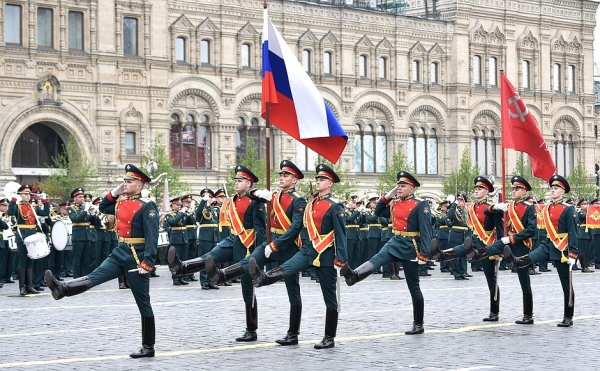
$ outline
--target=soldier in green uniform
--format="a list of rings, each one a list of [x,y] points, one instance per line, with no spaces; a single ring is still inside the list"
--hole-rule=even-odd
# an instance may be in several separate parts
[[[399,261],[403,264],[406,281],[411,295],[413,307],[413,326],[411,330],[404,332],[408,335],[419,334],[423,333],[424,300],[419,285],[419,265],[427,263],[432,237],[432,217],[429,202],[415,198],[414,190],[421,185],[416,178],[406,171],[399,171],[397,175],[397,185],[379,200],[376,207],[375,215],[390,218],[392,226],[394,237],[383,247],[379,253],[360,266],[353,270],[348,267],[343,268],[341,272],[349,286],[353,285],[367,277],[378,268],[393,261]]]
[[[355,266],[359,265],[362,258],[362,254],[360,250],[359,221],[361,214],[357,209],[356,202],[355,204],[356,197],[351,197],[348,202],[345,213],[345,219],[347,231],[347,252],[350,266]]]
[[[304,226],[308,233],[309,240],[302,244],[302,248],[289,259],[279,266],[265,273],[260,269],[255,259],[251,258],[248,262],[248,267],[254,286],[258,287],[272,284],[289,276],[297,276],[299,272],[309,267],[314,267],[323,295],[326,307],[325,334],[321,342],[314,345],[316,349],[331,348],[335,346],[335,338],[337,330],[339,305],[339,270],[347,264],[345,213],[342,204],[332,197],[331,190],[334,183],[340,182],[339,176],[328,166],[320,163],[316,168],[316,186],[317,194],[313,200],[308,203],[304,212]]]
[[[8,283],[8,281],[15,282],[10,279],[12,268],[12,263],[10,251],[8,247],[8,243],[5,242],[3,238],[4,231],[8,230],[10,226],[11,218],[7,213],[8,205],[8,199],[3,197],[0,201],[0,289],[4,283]]]
[[[564,313],[563,320],[556,326],[561,327],[569,327],[573,326],[574,302],[574,294],[571,277],[571,269],[578,257],[578,246],[576,216],[576,212],[574,207],[564,202],[563,195],[570,192],[570,186],[567,179],[559,175],[553,175],[548,181],[551,191],[551,203],[545,207],[542,212],[547,232],[547,236],[544,240],[540,240],[538,245],[529,253],[520,257],[514,255],[509,247],[504,247],[504,258],[510,262],[515,262],[518,268],[526,267],[537,262],[550,260],[554,262],[562,285],[564,304]]]
[[[467,205],[466,210],[468,227],[472,232],[471,238],[465,238],[465,243],[456,247],[442,251],[434,249],[432,256],[438,256],[441,261],[463,257],[474,251],[475,255],[473,259],[481,260],[488,287],[490,298],[490,309],[488,317],[483,318],[483,321],[490,321],[494,322],[499,321],[500,291],[496,280],[501,258],[496,255],[500,249],[494,249],[492,246],[495,241],[501,239],[504,234],[503,213],[509,208],[505,203],[494,205],[488,202],[488,194],[494,190],[493,185],[490,180],[483,176],[477,176],[474,180],[475,203]]]
[[[374,214],[378,197],[375,195],[368,195],[367,198],[367,204],[365,207],[364,219],[368,226],[368,231],[366,232],[367,244],[366,242],[368,253],[368,259],[374,256],[379,252],[381,239],[381,229],[382,225],[381,222],[380,217]]]
[[[265,240],[265,227],[266,219],[264,202],[249,194],[251,186],[259,180],[253,172],[244,166],[238,165],[235,169],[234,186],[235,196],[227,201],[223,207],[226,211],[226,216],[231,224],[231,235],[218,243],[210,252],[198,258],[182,262],[179,258],[175,248],[171,247],[168,252],[168,261],[170,269],[173,274],[186,274],[200,271],[205,269],[207,259],[210,254],[216,263],[242,260],[245,256],[250,255],[256,246],[260,246]],[[244,342],[257,341],[258,316],[256,299],[253,294],[252,283],[249,276],[245,274],[241,278],[242,293],[245,304],[246,314],[246,332],[240,337],[236,338],[236,341]]]
[[[169,235],[169,240],[170,246],[174,247],[180,256],[187,256],[188,237],[186,224],[187,214],[181,211],[182,203],[181,198],[177,197],[170,200],[171,204],[171,213],[166,215],[164,222]],[[172,274],[173,286],[188,285],[188,282],[183,280],[183,274],[178,275]]]
[[[206,255],[216,245],[217,241],[218,224],[217,219],[218,218],[213,211],[211,204],[214,194],[212,190],[206,188],[200,191],[201,200],[195,211],[196,218],[199,223],[199,237],[200,255]],[[216,283],[211,281],[206,270],[200,271],[200,282],[202,289],[206,290],[211,289],[219,289]]]
[[[280,164],[279,180],[280,192],[275,191],[272,196],[269,190],[257,190],[253,192],[254,196],[271,202],[272,209],[270,226],[271,240],[269,244],[265,242],[256,248],[251,255],[246,257],[242,261],[224,269],[216,270],[211,256],[208,257],[206,266],[212,280],[216,282],[224,282],[248,272],[249,261],[253,259],[253,264],[257,265],[261,271],[264,266],[270,262],[281,264],[293,257],[302,245],[299,235],[303,227],[303,217],[306,204],[306,199],[299,194],[295,189],[297,181],[304,178],[303,174],[294,163],[288,160],[284,160]],[[289,275],[284,278],[290,304],[290,318],[288,332],[284,338],[276,340],[278,344],[286,346],[298,344],[298,337],[301,319],[302,307],[298,273]]]
[[[222,206],[224,202],[227,197],[225,189],[221,188],[215,192],[215,196],[216,204],[213,208],[214,213],[218,216],[217,243],[228,237],[231,233],[230,228],[230,224],[228,220],[226,220],[224,210]]]
[[[71,239],[73,247],[73,257],[72,270],[74,279],[81,277],[86,274],[89,267],[89,261],[91,257],[91,240],[92,240],[90,228],[91,215],[88,212],[88,208],[84,206],[85,193],[83,188],[77,188],[71,192],[71,197],[74,203],[68,209],[69,217],[72,222],[72,232]]]
[[[141,316],[142,334],[142,349],[129,355],[133,358],[154,357],[155,329],[154,315],[151,307],[149,291],[149,273],[153,270],[156,258],[158,241],[159,225],[159,212],[155,202],[141,197],[143,186],[151,180],[148,176],[132,164],[126,164],[124,182],[109,192],[103,199],[99,208],[100,212],[115,216],[119,245],[101,265],[87,276],[82,277],[66,282],[59,282],[49,270],[44,274],[46,282],[56,300],[69,296],[80,294],[97,285],[116,278],[120,275],[126,275]]]
[[[594,266],[596,270],[600,270],[600,228],[590,228],[592,237],[590,251],[590,265]],[[600,205],[600,199],[598,198],[591,200],[589,205]]]
[[[448,248],[453,248],[462,245],[467,241],[469,245],[471,241],[471,232],[467,225],[467,213],[466,209],[467,195],[462,193],[457,196],[455,203],[451,204],[448,213],[448,218],[450,229],[448,239]],[[449,262],[450,271],[456,280],[468,280],[467,275],[467,260],[465,256],[458,256]]]
[[[444,250],[448,248],[448,239],[450,234],[448,213],[451,203],[448,199],[440,203],[437,208],[438,214],[434,218],[434,232],[436,240],[441,249]],[[450,271],[449,262],[441,262],[440,267],[441,272],[445,273]]]
[[[182,207],[186,212],[186,225],[188,238],[187,255],[188,259],[193,259],[199,257],[198,251],[198,247],[197,238],[198,228],[195,213],[195,211],[192,206],[192,195],[186,195],[182,197]],[[192,273],[183,277],[184,281],[197,281],[197,280]]]
[[[50,211],[50,204],[45,194],[42,194],[42,199],[43,207],[32,207],[29,202],[31,195],[31,185],[23,185],[18,189],[17,193],[21,198],[21,202],[17,202],[17,197],[12,198],[9,204],[8,215],[15,217],[17,222],[16,242],[18,247],[18,272],[20,295],[24,296],[28,294],[37,294],[39,292],[33,288],[33,260],[27,256],[27,249],[24,243],[25,239],[39,231],[40,232],[36,216],[48,216]]]
[[[579,259],[581,263],[581,273],[590,273],[592,272],[589,268],[591,244],[592,240],[591,233],[591,229],[587,227],[586,220],[586,215],[588,207],[589,206],[587,200],[581,199],[577,204],[578,239],[579,251]]]

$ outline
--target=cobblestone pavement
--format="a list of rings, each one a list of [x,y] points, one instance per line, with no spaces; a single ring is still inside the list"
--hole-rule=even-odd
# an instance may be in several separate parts
[[[131,360],[127,355],[140,347],[141,335],[139,313],[129,290],[118,290],[116,279],[81,295],[56,301],[48,294],[18,298],[16,284],[9,284],[0,289],[0,368],[52,370],[209,370],[239,370],[246,369],[287,370],[341,369],[348,370],[383,369],[476,370],[480,369],[511,370],[567,369],[577,365],[583,369],[595,369],[594,361],[598,353],[598,334],[600,314],[600,272],[592,274],[573,273],[576,301],[574,325],[571,329],[555,327],[563,313],[560,283],[555,271],[532,277],[535,325],[517,325],[513,322],[522,316],[521,292],[516,275],[504,270],[499,279],[502,295],[500,322],[490,324],[480,321],[488,313],[488,293],[483,273],[478,272],[468,281],[456,281],[448,274],[437,271],[420,281],[425,298],[425,335],[405,336],[404,332],[412,324],[412,307],[405,281],[392,281],[375,275],[352,287],[342,286],[342,303],[335,349],[317,351],[312,346],[323,337],[325,309],[318,284],[308,278],[300,279],[304,305],[299,346],[281,347],[273,342],[287,332],[289,307],[284,285],[278,284],[257,289],[259,320],[259,342],[243,344],[233,341],[245,328],[245,317],[239,284],[210,291],[201,290],[198,282],[185,286],[172,287],[166,267],[159,267],[160,278],[151,279],[151,294],[157,329],[156,359]]]

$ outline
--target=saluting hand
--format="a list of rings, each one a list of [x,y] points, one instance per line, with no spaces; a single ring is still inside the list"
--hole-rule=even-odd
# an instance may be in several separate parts
[[[392,199],[396,196],[397,192],[399,186],[397,184],[395,187],[391,189],[387,194],[386,192],[385,198],[388,200]]]
[[[121,183],[120,185],[116,187],[111,190],[111,195],[116,198],[117,197],[122,194],[123,194],[124,190],[124,183]]]

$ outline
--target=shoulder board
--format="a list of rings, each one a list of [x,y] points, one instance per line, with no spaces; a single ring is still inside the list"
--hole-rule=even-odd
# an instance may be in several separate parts
[[[425,200],[415,197],[414,196],[414,200],[421,202],[422,202]]]
[[[299,197],[303,197],[296,191],[293,191],[292,194],[293,195],[296,197],[301,198]]]
[[[565,202],[563,202],[560,204],[566,207],[573,206]]]
[[[329,200],[333,203],[340,203],[340,200],[334,197],[330,197]]]
[[[147,203],[152,201],[151,199],[147,198],[139,198],[139,202],[140,201],[144,203]]]

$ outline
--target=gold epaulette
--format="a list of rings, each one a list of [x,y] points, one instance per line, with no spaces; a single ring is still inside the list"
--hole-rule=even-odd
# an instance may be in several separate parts
[[[340,200],[336,198],[332,197],[328,198],[334,203],[340,203]]]
[[[296,197],[300,198],[301,196],[302,198],[301,194],[296,191],[293,191],[292,194],[293,195]]]

